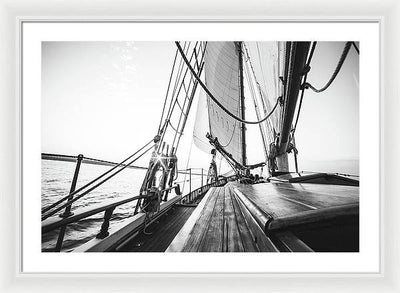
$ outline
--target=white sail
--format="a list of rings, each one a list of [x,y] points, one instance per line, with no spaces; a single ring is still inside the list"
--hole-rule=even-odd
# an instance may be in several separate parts
[[[254,88],[253,98],[257,108],[259,119],[269,114],[275,106],[279,97],[283,95],[283,83],[280,77],[284,77],[285,55],[285,42],[245,42],[245,54],[244,58],[246,82],[245,86]],[[208,42],[205,58],[204,73],[206,86],[218,101],[232,113],[241,118],[240,99],[239,56],[237,45],[233,42]],[[242,162],[241,123],[228,115],[202,91],[200,95],[194,134],[194,141],[196,146],[205,152],[209,152],[211,148],[205,136],[207,132],[218,138],[220,145],[238,161]],[[282,108],[280,104],[269,118],[260,125],[260,130],[265,138],[264,147],[267,151],[269,145],[274,142],[276,134],[280,132],[282,120]]]
[[[207,87],[214,96],[227,110],[236,116],[241,117],[240,98],[239,61],[239,54],[235,42],[208,42],[206,51],[204,73],[205,71],[205,82]],[[207,97],[208,113],[210,132],[212,136],[217,138],[221,146],[238,162],[242,162],[241,127],[241,123],[231,117],[223,110],[209,97]]]
[[[206,94],[203,89],[200,89],[198,99],[198,103],[195,123],[193,133],[193,141],[196,147],[202,151],[210,154],[212,147],[206,137],[206,135],[209,131],[210,128],[209,125],[208,111],[207,98]]]
[[[280,77],[284,77],[285,47],[285,42],[246,42],[245,44],[249,58],[248,60],[251,64],[252,70],[254,74],[254,85],[256,88],[257,96],[260,107],[259,111],[261,112],[260,116],[263,117],[271,112],[279,97],[283,95],[283,84]],[[280,105],[267,120],[263,125],[266,129],[268,144],[273,142],[275,138],[275,133],[279,133],[282,121],[281,118],[282,113]]]

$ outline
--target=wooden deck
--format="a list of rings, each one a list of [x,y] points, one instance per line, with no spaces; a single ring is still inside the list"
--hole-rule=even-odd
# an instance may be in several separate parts
[[[230,182],[223,187],[217,187],[210,190],[171,243],[166,252],[257,252],[290,251],[313,251],[297,236],[304,232],[294,229],[294,233],[287,229],[300,223],[308,223],[317,221],[335,223],[338,218],[343,219],[350,215],[353,219],[358,217],[359,187],[350,186],[330,185],[303,183],[267,183],[248,185]],[[358,221],[353,227],[350,233],[357,234],[352,241],[356,242],[358,238],[357,227]],[[324,244],[319,244],[314,246],[321,250]],[[350,250],[356,250],[358,246],[354,244]],[[327,233],[334,230],[328,227]],[[270,233],[269,228],[277,233]],[[314,240],[309,237],[303,239]]]
[[[169,247],[166,252],[249,252],[272,251],[277,251],[277,249],[263,231],[254,218],[232,191],[230,183],[223,187],[217,187],[210,190],[183,227]]]

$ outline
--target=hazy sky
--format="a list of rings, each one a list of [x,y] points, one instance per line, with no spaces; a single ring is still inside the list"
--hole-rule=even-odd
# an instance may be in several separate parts
[[[87,156],[107,160],[118,161],[132,153],[156,134],[171,68],[176,47],[173,42],[42,42],[42,152],[76,155],[81,153]],[[328,163],[322,166],[313,161],[329,161],[342,160],[351,161],[352,167],[338,167],[337,171],[352,173],[356,172],[359,153],[359,92],[358,88],[359,70],[358,57],[352,48],[341,72],[331,87],[323,94],[316,94],[310,91],[306,92],[296,135],[301,170],[320,169],[326,167]],[[323,86],[332,74],[345,43],[322,42],[317,44],[308,81],[317,87]],[[190,166],[207,168],[211,157],[192,146],[192,132],[197,104],[197,96],[178,152],[180,168],[185,167],[188,155],[191,149]],[[254,163],[264,160],[258,126],[247,125],[249,163]],[[248,113],[246,118],[256,120],[253,104],[247,104]],[[148,158],[144,158],[138,164],[146,166]]]

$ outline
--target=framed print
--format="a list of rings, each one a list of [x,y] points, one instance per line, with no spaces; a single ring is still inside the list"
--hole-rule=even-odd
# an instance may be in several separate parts
[[[14,251],[18,261],[8,261],[15,269],[5,273],[5,288],[23,290],[25,285],[44,278],[52,285],[55,276],[65,278],[65,291],[77,285],[67,284],[71,278],[99,290],[109,290],[113,279],[121,280],[118,289],[128,288],[135,282],[152,290],[160,287],[150,281],[157,276],[171,290],[178,290],[177,277],[187,289],[194,277],[201,280],[199,290],[228,281],[240,288],[246,284],[258,290],[270,282],[273,289],[307,290],[307,279],[318,285],[333,283],[329,290],[374,290],[384,286],[395,291],[397,284],[389,285],[397,255],[383,237],[396,217],[393,211],[398,200],[391,199],[396,188],[389,180],[394,175],[395,157],[386,143],[397,144],[394,108],[386,106],[395,99],[387,89],[398,86],[381,78],[391,70],[398,74],[393,62],[385,63],[393,54],[397,38],[388,38],[395,21],[392,15],[357,18],[231,18],[157,18],[68,18],[26,16],[5,8],[5,14],[18,17],[16,22],[8,21],[8,39],[16,38],[16,51],[6,50],[1,53],[14,55],[16,97],[4,100],[5,108],[15,107],[16,117],[4,116],[15,129],[15,139],[4,144],[18,163],[8,186],[13,190],[16,222],[6,228],[16,235],[16,243],[2,244]],[[293,286],[281,281],[291,277]],[[394,258],[386,259],[390,251]]]

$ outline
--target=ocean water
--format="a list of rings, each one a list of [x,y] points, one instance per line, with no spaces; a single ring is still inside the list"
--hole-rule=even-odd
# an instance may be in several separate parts
[[[114,177],[76,202],[72,206],[72,211],[91,206],[101,203],[105,201],[116,200],[139,195],[140,186],[145,175],[145,170],[127,168]],[[68,194],[75,169],[76,163],[60,161],[42,160],[42,164],[41,191],[42,195],[41,202],[43,207],[47,206]],[[62,251],[70,251],[95,237],[99,231],[103,220],[104,211],[90,217],[68,225],[66,231],[64,238]],[[110,166],[106,166],[86,164],[82,164],[80,170],[76,188],[77,189],[111,168]],[[117,207],[114,211],[110,224],[110,228],[115,225],[125,221],[133,215],[136,201]],[[42,235],[42,251],[51,251],[55,246],[59,232],[59,230],[55,230]],[[189,191],[188,175],[180,174],[177,180],[180,184],[184,194]],[[197,176],[193,176],[192,181],[192,190],[200,186],[202,180]],[[186,180],[185,185],[182,180]]]

